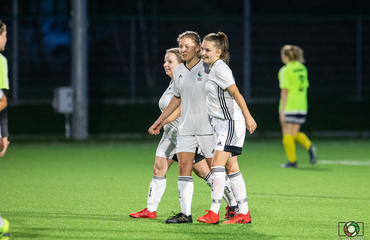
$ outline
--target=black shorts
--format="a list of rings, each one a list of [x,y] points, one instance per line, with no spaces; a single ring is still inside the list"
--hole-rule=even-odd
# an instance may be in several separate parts
[[[288,123],[301,125],[305,123],[306,121],[306,114],[285,114],[285,122]]]

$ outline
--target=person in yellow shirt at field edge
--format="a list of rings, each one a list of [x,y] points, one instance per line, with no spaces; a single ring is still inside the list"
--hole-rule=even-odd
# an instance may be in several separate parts
[[[295,140],[308,150],[309,154],[309,160],[311,164],[315,164],[318,157],[317,149],[303,132],[300,131],[300,127],[306,121],[307,109],[307,89],[309,86],[307,71],[306,67],[302,64],[305,62],[302,49],[298,46],[292,45],[284,45],[281,50],[281,60],[285,65],[280,70],[278,76],[281,93],[279,107],[279,118],[282,129],[283,140],[282,140],[288,160],[286,164],[281,165],[282,168],[296,168],[297,164],[295,148]]]
[[[8,129],[8,114],[7,107],[6,107],[1,111],[0,112],[0,127],[1,125],[0,134],[0,157],[4,156],[8,147],[9,143],[8,138],[9,134]],[[8,97],[9,85],[8,70],[8,66],[7,59],[0,53],[0,89],[2,89],[5,96],[6,97]],[[0,19],[0,52],[1,52],[5,50],[5,46],[7,41],[7,31],[6,26]]]
[[[9,87],[8,80],[8,68],[6,58],[0,53],[0,88],[4,88],[4,84],[8,85],[7,86],[6,92]],[[3,126],[4,121],[2,113],[4,112],[7,106],[7,100],[5,91],[0,89],[0,121],[1,133],[3,136],[3,128],[7,130],[7,113],[6,116],[6,126]],[[9,239],[9,222],[5,219],[0,216],[0,239],[2,240]],[[0,52],[5,51],[5,47],[7,40],[7,35],[6,26],[0,19]],[[4,156],[9,143],[7,136],[5,137],[1,136],[0,147],[0,157]],[[6,140],[5,142],[2,140]]]

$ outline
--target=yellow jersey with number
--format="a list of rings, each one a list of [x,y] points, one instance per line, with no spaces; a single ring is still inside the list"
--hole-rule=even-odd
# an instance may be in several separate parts
[[[290,62],[283,66],[280,70],[278,76],[279,81],[279,85],[281,89],[288,89],[288,93],[287,100],[285,108],[285,114],[306,114],[308,106],[307,105],[307,89],[309,86],[308,76],[306,67],[300,62]],[[279,111],[281,113],[281,100],[280,98]]]

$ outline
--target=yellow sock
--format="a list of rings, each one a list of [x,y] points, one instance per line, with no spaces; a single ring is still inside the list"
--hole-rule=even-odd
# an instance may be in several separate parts
[[[307,136],[302,132],[298,132],[300,133],[297,133],[294,137],[295,140],[299,143],[306,149],[308,150],[310,147],[312,143],[311,142]]]
[[[296,161],[295,144],[294,139],[292,135],[284,135],[283,138],[283,143],[287,157],[289,162],[294,163]]]

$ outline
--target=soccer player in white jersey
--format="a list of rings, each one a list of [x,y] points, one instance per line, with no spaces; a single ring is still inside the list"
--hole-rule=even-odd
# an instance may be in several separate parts
[[[164,125],[164,132],[157,148],[155,161],[153,171],[153,177],[149,187],[149,191],[147,201],[147,207],[141,211],[128,215],[132,218],[156,218],[156,212],[160,201],[165,191],[166,185],[166,173],[174,161],[177,161],[176,154],[176,145],[177,131],[180,113],[180,105],[165,121],[166,125]],[[159,101],[159,107],[162,112],[166,108],[173,96],[172,90],[173,86],[173,70],[182,63],[182,58],[178,48],[172,48],[167,50],[164,58],[164,62],[163,66],[166,74],[171,78],[169,85]],[[196,174],[198,176],[206,181],[209,186],[211,186],[212,179],[212,175],[208,166],[202,155],[196,153],[193,166],[193,170]]]
[[[165,119],[173,113],[181,103],[181,115],[178,128],[177,145],[177,155],[179,162],[179,176],[178,183],[181,212],[166,220],[166,223],[192,223],[191,206],[194,187],[193,180],[191,174],[193,161],[196,149],[201,148],[203,155],[206,157],[209,167],[212,159],[214,148],[214,140],[213,131],[209,121],[206,106],[205,84],[208,78],[209,68],[200,58],[200,48],[201,40],[198,34],[192,31],[187,31],[179,35],[178,39],[179,47],[184,63],[175,68],[173,76],[174,76],[173,92],[174,96],[167,107],[162,113],[154,124],[149,128],[149,133],[156,135],[160,133],[160,129],[165,123]]]
[[[257,125],[250,113],[243,97],[240,93],[236,85],[232,72],[227,64],[229,60],[229,45],[227,37],[223,32],[209,34],[203,39],[202,46],[202,60],[209,65],[210,69],[209,78],[206,84],[207,107],[207,111],[210,117],[216,140],[215,149],[211,166],[213,174],[212,194],[211,192],[212,203],[211,208],[205,216],[197,218],[198,221],[211,224],[215,224],[219,223],[219,209],[221,204],[222,194],[224,188],[226,173],[228,176],[239,207],[239,213],[230,219],[224,222],[228,224],[245,223],[251,223],[250,213],[248,209],[246,190],[246,186],[238,165],[237,156],[241,154],[245,136],[246,128],[251,135],[255,130]]]

